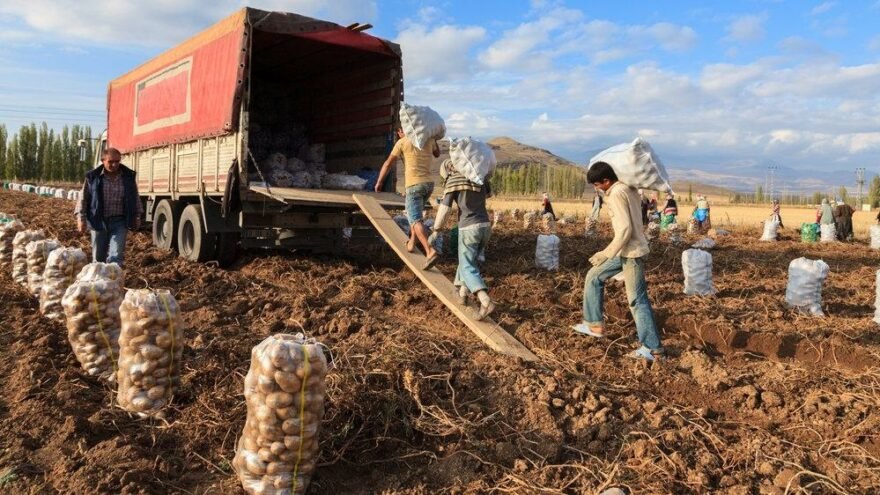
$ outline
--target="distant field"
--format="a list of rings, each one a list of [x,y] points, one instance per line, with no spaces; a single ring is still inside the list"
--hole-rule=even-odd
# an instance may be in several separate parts
[[[770,215],[770,206],[752,206],[720,204],[712,207],[713,226],[744,226],[753,225],[757,227]],[[786,228],[799,228],[801,223],[815,220],[815,208],[791,207],[782,207],[781,213],[783,222]],[[556,201],[552,204],[557,215],[576,215],[580,220],[588,215],[592,205],[591,201]],[[494,209],[509,210],[515,208],[522,210],[538,210],[541,206],[540,200],[518,200],[496,199],[489,199],[489,208]],[[857,236],[862,237],[867,236],[869,227],[875,223],[877,212],[863,212],[859,211],[854,214],[854,229]],[[682,214],[689,215],[692,210],[692,206],[682,206]]]

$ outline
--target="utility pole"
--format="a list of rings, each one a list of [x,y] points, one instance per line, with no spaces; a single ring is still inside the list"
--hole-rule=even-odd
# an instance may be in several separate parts
[[[775,172],[777,168],[776,164],[771,163],[768,167],[768,180],[767,189],[768,199],[771,201],[776,198],[775,189]]]
[[[862,207],[862,197],[863,187],[865,183],[865,168],[856,168],[856,177],[858,201],[857,208],[860,211]]]

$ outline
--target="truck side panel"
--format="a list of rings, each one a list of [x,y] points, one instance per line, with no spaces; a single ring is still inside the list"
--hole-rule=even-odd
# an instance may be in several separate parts
[[[239,133],[229,135],[200,139],[176,145],[171,145],[124,154],[123,161],[137,172],[139,192],[143,195],[176,197],[183,196],[197,196],[203,192],[207,195],[221,195],[224,191],[229,167],[238,156],[239,150]]]

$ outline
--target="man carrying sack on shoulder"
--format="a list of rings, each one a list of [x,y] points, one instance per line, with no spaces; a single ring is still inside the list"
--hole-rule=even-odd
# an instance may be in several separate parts
[[[605,282],[623,271],[628,302],[635,321],[640,348],[631,353],[630,357],[652,361],[664,354],[647,291],[644,267],[644,257],[650,252],[641,221],[641,197],[636,189],[620,182],[612,167],[604,162],[597,162],[591,165],[587,175],[588,182],[605,193],[605,204],[612,222],[614,237],[606,248],[592,256],[589,261],[593,266],[586,275],[583,304],[583,322],[573,327],[576,332],[596,338],[605,338],[603,298]]]
[[[481,275],[479,267],[479,256],[486,251],[491,234],[491,224],[485,200],[491,195],[488,177],[481,186],[472,182],[458,172],[450,160],[445,160],[439,172],[445,181],[443,198],[440,203],[434,225],[435,230],[428,241],[432,243],[438,232],[444,229],[447,217],[453,203],[457,204],[459,213],[458,224],[458,251],[459,263],[454,283],[458,290],[459,303],[467,304],[469,295],[475,294],[480,304],[477,320],[483,320],[494,311],[495,305],[488,295],[488,287]]]

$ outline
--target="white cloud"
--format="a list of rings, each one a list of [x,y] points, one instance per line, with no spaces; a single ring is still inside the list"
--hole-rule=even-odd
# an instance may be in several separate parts
[[[580,11],[557,8],[532,22],[526,22],[507,32],[498,40],[488,47],[484,53],[480,55],[480,61],[490,69],[504,69],[514,67],[528,67],[536,69],[542,69],[548,67],[551,60],[548,52],[540,49],[550,49],[546,46],[552,38],[554,32],[566,25],[576,24],[582,17]]]
[[[110,43],[128,45],[167,46],[185,39],[245,5],[241,0],[164,0],[108,2],[100,0],[30,0],[0,3],[0,14],[23,22],[36,35],[91,44]],[[305,15],[316,16],[341,23],[374,21],[377,14],[376,0],[336,0],[329,2],[322,0],[255,0],[246,3],[253,7],[269,10],[292,11]]]
[[[644,27],[640,26],[633,27],[630,31],[633,34],[637,35],[643,32],[658,42],[666,51],[680,52],[689,50],[695,47],[698,39],[696,32],[691,27],[677,25],[665,22],[661,22],[653,25]]]
[[[811,15],[819,15],[825,13],[829,11],[837,5],[837,1],[826,1],[815,6],[811,11]]]
[[[437,27],[432,29],[420,24],[412,24],[399,33],[395,41],[401,45],[404,56],[405,77],[418,79],[444,80],[470,77],[474,65],[469,55],[472,48],[486,37],[486,31],[481,27],[462,27],[447,25]]]
[[[764,38],[765,34],[764,24],[766,20],[766,15],[745,15],[734,20],[727,26],[728,39],[732,41],[743,42],[754,42],[759,41]]]

